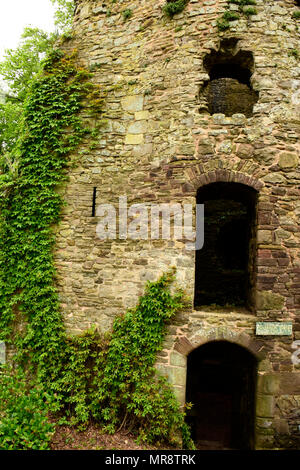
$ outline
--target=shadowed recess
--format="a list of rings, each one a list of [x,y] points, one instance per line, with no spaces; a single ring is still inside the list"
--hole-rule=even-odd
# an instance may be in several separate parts
[[[255,249],[256,243],[256,204],[257,192],[252,188],[239,183],[227,183],[221,182],[209,184],[199,189],[197,195],[197,204],[204,204],[204,247],[196,252],[195,289],[194,308],[203,308],[203,306],[228,306],[243,307],[251,310],[253,303]]]
[[[192,429],[192,436],[197,448],[205,450],[232,449],[248,450],[254,448],[255,397],[257,369],[257,360],[248,350],[236,344],[225,341],[213,341],[199,347],[189,354],[187,364],[187,379],[186,396],[187,402],[194,403],[186,418]]]
[[[203,64],[209,75],[210,79],[204,83],[202,90],[203,97],[206,103],[200,107],[200,112],[207,111],[211,114],[220,113],[230,116],[234,114],[241,113],[248,117],[252,117],[253,107],[258,100],[258,93],[251,88],[251,76],[254,70],[254,60],[251,51],[245,51],[238,49],[238,39],[229,39],[223,40],[218,51],[213,51],[205,57]]]

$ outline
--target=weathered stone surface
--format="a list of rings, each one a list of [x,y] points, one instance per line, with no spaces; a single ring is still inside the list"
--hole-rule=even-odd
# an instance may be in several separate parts
[[[179,353],[187,355],[187,354],[193,350],[193,346],[189,340],[185,337],[183,337],[176,341],[175,347],[176,351],[180,352]]]
[[[295,154],[290,153],[286,152],[282,152],[279,157],[279,161],[278,163],[280,167],[281,168],[285,170],[289,170],[297,167],[299,162],[299,159],[297,155]]]
[[[294,373],[282,372],[280,375],[280,392],[284,395],[300,395],[300,372]]]
[[[145,120],[149,119],[150,115],[149,111],[145,110],[146,111],[139,111],[135,112],[135,120]]]
[[[219,113],[217,114],[223,113],[229,116],[240,114],[250,117],[252,114],[253,105],[257,102],[258,97],[256,92],[250,89],[248,85],[241,83],[235,78],[218,77],[209,82],[205,90],[205,95],[207,93],[208,109],[211,114]],[[215,98],[223,94],[223,99],[217,99]]]
[[[184,403],[185,401],[185,395],[186,395],[185,391],[185,387],[182,387],[174,386],[174,393],[179,403]]]
[[[280,184],[284,184],[286,181],[285,177],[281,174],[279,173],[271,173],[269,174],[263,178],[266,183],[275,184],[273,185]]]
[[[258,230],[257,235],[257,242],[260,244],[265,244],[272,243],[272,231],[268,230]]]
[[[257,409],[257,416],[266,418],[271,417],[269,418],[273,417],[274,413],[274,397],[271,395],[262,395],[258,394]]]
[[[225,139],[220,145],[218,149],[219,152],[224,152],[222,153],[230,154],[232,151],[232,142],[228,140],[226,141]]]
[[[170,364],[174,366],[185,367],[186,367],[186,357],[181,354],[180,354],[176,352],[172,352],[170,355]]]
[[[0,342],[0,364],[5,364],[6,362],[6,347],[4,342]]]
[[[142,111],[143,107],[144,98],[143,95],[134,95],[132,96],[127,96],[121,99],[121,104],[122,108],[124,111],[135,112]]]
[[[125,144],[128,145],[139,145],[143,143],[144,139],[144,138],[143,134],[126,134],[125,139]]]
[[[242,144],[238,146],[237,152],[236,152],[238,157],[244,159],[252,158],[254,150],[252,145],[246,144]]]
[[[160,373],[168,378],[169,382],[177,386],[180,386],[185,387],[186,379],[186,369],[183,367],[178,367],[162,366],[164,365],[158,363],[157,368]]]
[[[148,128],[147,122],[143,120],[139,120],[139,121],[133,123],[128,126],[127,132],[133,134],[142,134],[146,132]]]
[[[289,432],[289,430],[288,421],[284,419],[275,419],[274,422],[274,427],[276,431],[280,434],[288,434]]]
[[[264,394],[268,394],[272,395],[278,392],[280,380],[280,376],[273,374],[274,375],[270,375],[264,374],[266,375],[259,375],[258,380],[257,386],[260,393]]]
[[[141,157],[146,156],[146,155],[150,157],[152,153],[153,149],[153,144],[149,143],[150,144],[146,144],[136,145],[134,146],[132,152],[133,156],[137,157]]]
[[[268,310],[277,309],[281,310],[283,308],[284,302],[284,297],[278,294],[274,293],[270,291],[258,291],[256,295],[256,308],[259,310]]]

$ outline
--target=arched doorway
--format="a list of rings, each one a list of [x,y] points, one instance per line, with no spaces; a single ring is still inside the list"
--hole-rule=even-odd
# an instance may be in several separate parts
[[[192,436],[198,449],[254,449],[255,401],[257,366],[257,360],[248,350],[236,344],[226,341],[213,341],[201,346],[190,353],[187,360],[187,371],[186,402],[194,404],[186,418],[191,427]]]

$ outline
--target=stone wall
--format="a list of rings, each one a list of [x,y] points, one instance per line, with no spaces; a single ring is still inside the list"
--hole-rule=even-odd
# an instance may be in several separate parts
[[[257,396],[256,448],[293,445],[299,437],[300,372],[291,360],[293,340],[300,339],[300,253],[299,216],[300,212],[299,129],[300,77],[296,51],[299,44],[297,21],[291,17],[296,8],[294,0],[257,1],[257,16],[233,22],[230,31],[218,33],[216,21],[228,3],[224,0],[191,0],[184,11],[170,20],[162,14],[163,0],[120,1],[116,3],[84,0],[77,5],[72,38],[64,43],[65,51],[78,50],[78,63],[95,72],[93,80],[105,93],[105,109],[106,125],[102,129],[96,144],[85,143],[74,157],[77,166],[70,172],[70,181],[63,191],[67,204],[57,234],[56,252],[57,280],[66,326],[70,332],[79,333],[95,323],[101,330],[110,329],[114,316],[135,305],[147,281],[156,279],[171,266],[177,266],[177,283],[185,288],[191,299],[190,311],[179,314],[169,329],[164,346],[158,360],[158,366],[169,378],[181,403],[185,399],[186,357],[190,351],[206,342],[221,339],[237,343],[251,351],[259,361]],[[128,204],[141,203],[153,204],[164,203],[197,204],[195,199],[198,188],[213,182],[231,182],[246,185],[258,191],[255,271],[253,275],[255,304],[254,312],[228,311],[197,311],[193,309],[195,269],[195,252],[186,249],[186,240],[139,240],[121,239],[100,241],[95,232],[99,217],[92,217],[93,190],[97,188],[97,204],[111,203],[118,207],[119,196],[127,196]],[[251,85],[258,96],[251,118],[239,113],[228,116],[221,114],[210,115],[201,108],[201,91],[209,78],[202,61],[213,51],[218,51],[224,38],[236,39],[236,51],[252,52],[254,61]],[[293,336],[255,336],[256,321],[287,321],[293,324]],[[125,22],[121,11],[131,7],[133,16]]]
[[[231,78],[220,78],[210,82],[207,89],[208,110],[210,114],[215,114],[219,113],[227,116],[231,116],[234,114],[242,113],[247,117],[251,117],[253,106],[257,100],[257,94],[245,84],[240,84],[238,81]]]

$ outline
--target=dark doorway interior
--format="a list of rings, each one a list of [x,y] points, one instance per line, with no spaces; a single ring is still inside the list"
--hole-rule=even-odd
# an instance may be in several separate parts
[[[253,305],[254,269],[256,238],[256,204],[257,192],[248,186],[238,183],[225,183],[221,182],[207,185],[199,189],[197,195],[197,204],[204,204],[204,247],[196,252],[195,291],[194,306],[200,308],[213,305],[218,306],[242,307],[251,310]]]
[[[238,345],[225,341],[214,341],[200,347],[190,353],[187,364],[187,377],[186,398],[187,402],[192,402],[193,406],[186,418],[191,427],[193,439],[198,449],[254,449],[255,395],[257,367],[257,361],[251,353]]]

